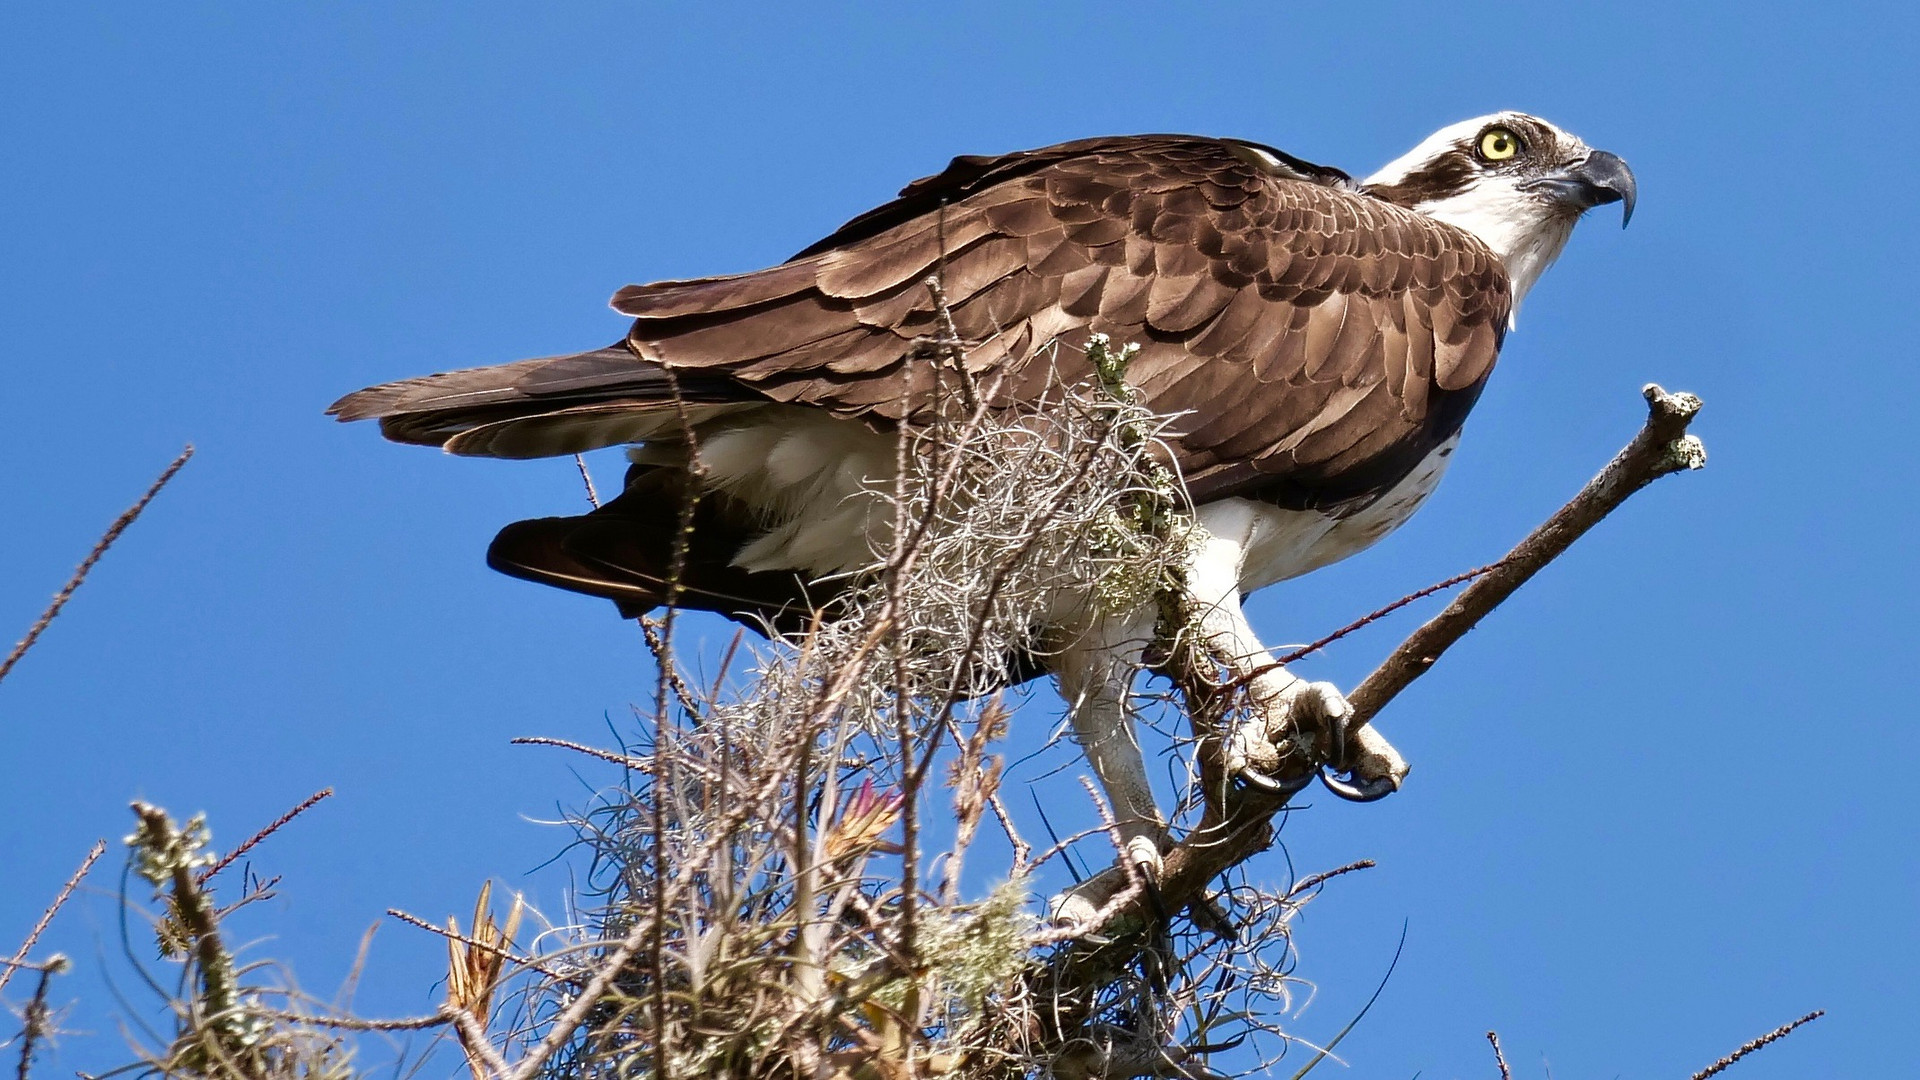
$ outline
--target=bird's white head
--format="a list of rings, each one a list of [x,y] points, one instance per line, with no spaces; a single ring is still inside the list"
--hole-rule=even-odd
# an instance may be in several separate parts
[[[1578,138],[1541,119],[1519,112],[1501,112],[1447,126],[1361,182],[1367,193],[1463,229],[1485,242],[1502,261],[1510,278],[1515,305],[1559,255],[1577,219],[1589,208],[1615,202],[1623,203],[1623,226],[1632,215],[1636,194],[1635,179],[1624,161],[1615,154],[1590,148]]]

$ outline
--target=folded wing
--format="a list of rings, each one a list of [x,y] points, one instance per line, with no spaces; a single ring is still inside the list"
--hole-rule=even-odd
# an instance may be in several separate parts
[[[939,274],[973,371],[1010,401],[1039,398],[1053,378],[1087,375],[1078,348],[1093,331],[1142,346],[1128,374],[1156,410],[1181,413],[1174,449],[1197,499],[1247,495],[1294,506],[1345,506],[1385,491],[1458,427],[1495,361],[1511,301],[1504,270],[1482,243],[1462,232],[1349,188],[1342,175],[1249,143],[1184,136],[1139,136],[1091,140],[994,158],[962,158],[783,264],[753,273],[627,287],[613,305],[636,320],[625,343],[591,352],[439,375],[363,390],[333,406],[341,419],[379,418],[388,437],[496,457],[544,456],[657,437],[670,426],[775,402],[816,407],[886,426],[925,416],[939,384],[935,359],[916,344],[935,332],[935,308],[925,280]]]

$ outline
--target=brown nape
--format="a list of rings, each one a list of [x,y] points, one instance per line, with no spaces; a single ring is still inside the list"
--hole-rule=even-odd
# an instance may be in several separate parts
[[[1442,155],[1431,163],[1391,185],[1369,185],[1364,189],[1366,194],[1401,207],[1411,208],[1456,194],[1464,190],[1480,170],[1478,165],[1467,151],[1457,149]]]
[[[488,550],[488,565],[508,575],[614,601],[623,617],[635,618],[666,603],[687,487],[686,474],[672,467],[636,465],[629,469],[624,493],[586,515],[522,520],[502,529]],[[816,608],[829,607],[844,589],[844,583],[809,583],[797,573],[785,571],[750,572],[731,564],[732,557],[757,532],[747,511],[724,494],[707,493],[695,507],[676,599],[677,606],[720,613],[757,631],[803,632]]]

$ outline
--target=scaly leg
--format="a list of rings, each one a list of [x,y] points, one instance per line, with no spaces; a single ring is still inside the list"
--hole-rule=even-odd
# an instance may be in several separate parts
[[[1248,550],[1258,538],[1260,519],[1247,505],[1236,500],[1203,507],[1199,533],[1184,570],[1188,607],[1203,648],[1235,678],[1247,680],[1249,715],[1223,738],[1227,773],[1270,790],[1282,790],[1272,776],[1286,757],[1298,753],[1351,774],[1351,782],[1320,776],[1341,797],[1367,801],[1395,790],[1409,769],[1402,757],[1370,726],[1349,734],[1345,725],[1353,710],[1333,683],[1304,681],[1274,662],[1246,619],[1241,604],[1241,576]],[[1113,808],[1123,860],[1152,879],[1159,871],[1168,829],[1153,797],[1130,709],[1131,684],[1154,632],[1155,611],[1144,610],[1125,617],[1094,618],[1075,633],[1053,663],[1080,743]],[[1125,871],[1115,866],[1053,899],[1055,921],[1070,923],[1086,920],[1127,883]]]
[[[1135,618],[1100,617],[1074,637],[1056,660],[1061,692],[1068,702],[1076,738],[1111,805],[1122,854],[1130,862],[1151,872],[1157,871],[1166,834],[1166,821],[1155,802],[1132,715],[1131,687],[1153,629],[1151,622]]]
[[[1402,757],[1370,726],[1349,733],[1346,726],[1353,710],[1333,683],[1300,680],[1274,661],[1246,619],[1241,603],[1241,580],[1247,552],[1259,539],[1260,516],[1238,500],[1208,505],[1202,512],[1202,531],[1186,570],[1189,600],[1202,645],[1235,679],[1246,679],[1250,714],[1223,738],[1228,774],[1273,791],[1282,789],[1271,777],[1284,757],[1297,752],[1351,775],[1350,782],[1322,776],[1335,795],[1366,802],[1396,790],[1409,769]]]

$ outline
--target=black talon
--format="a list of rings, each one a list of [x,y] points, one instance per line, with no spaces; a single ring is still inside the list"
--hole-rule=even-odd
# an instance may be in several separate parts
[[[1322,785],[1339,798],[1356,803],[1366,803],[1380,800],[1398,790],[1398,784],[1390,777],[1383,776],[1361,781],[1351,781],[1340,778],[1339,774],[1327,766],[1322,766],[1317,773]]]
[[[1285,784],[1265,774],[1250,768],[1243,768],[1236,774],[1244,781],[1252,786],[1274,795],[1291,796],[1311,784],[1313,777],[1312,772],[1289,784]]]

